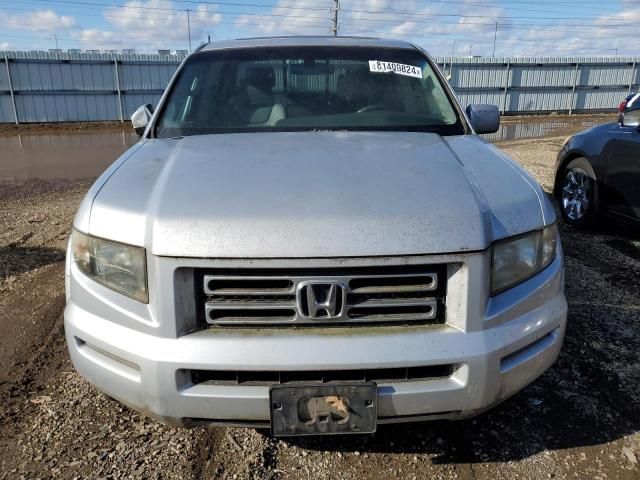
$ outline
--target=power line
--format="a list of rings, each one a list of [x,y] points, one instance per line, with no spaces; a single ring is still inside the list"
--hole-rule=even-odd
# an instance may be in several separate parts
[[[329,17],[302,15],[256,13],[229,11],[205,10],[200,10],[196,13],[222,14],[242,16],[261,17],[288,18],[320,20],[326,21]],[[185,9],[173,9],[154,7],[130,6],[119,6],[111,5],[107,7],[116,10],[119,8],[130,8],[146,10],[157,10],[170,11],[180,13],[184,13]],[[129,19],[130,17],[108,13],[103,13],[99,14],[86,14],[74,13],[74,15],[79,15],[99,17],[110,18],[120,18]],[[75,4],[80,4],[85,6],[96,5],[88,2],[72,2]],[[195,19],[191,22],[210,23],[209,21]],[[51,1],[53,0],[26,0],[24,1],[36,2]],[[20,8],[12,8],[12,10],[30,11],[30,9]],[[157,13],[158,17],[163,15],[161,13]],[[65,0],[66,3],[72,3]]]
[[[518,28],[522,26],[527,26],[533,30],[557,30],[557,24],[526,23],[522,22],[516,23],[499,23],[502,28]],[[326,20],[322,17],[310,16],[295,16],[292,18],[303,18],[308,21],[303,26],[313,28],[321,28],[322,24],[309,22],[312,20]],[[436,24],[459,25],[461,23],[442,20],[416,20],[405,23]],[[76,12],[76,15],[93,17],[118,18],[128,19],[131,17],[106,13],[98,14],[80,13]],[[221,12],[207,11],[207,13],[234,13],[241,16],[280,17],[288,17],[283,15],[258,14],[254,14],[235,12]],[[571,24],[563,24],[563,26],[570,26],[576,28],[604,28],[608,26],[603,24],[593,25]],[[381,21],[388,22],[389,20],[382,20],[363,18],[349,21],[346,25],[351,25],[358,21]],[[495,22],[465,22],[464,25],[495,25]],[[210,20],[191,19],[192,23],[210,24]],[[618,29],[636,28],[636,27],[624,25],[614,25]],[[252,23],[245,21],[243,23],[247,25],[263,25],[263,23]],[[221,21],[216,23],[239,25],[237,23]],[[185,10],[171,9],[182,14]],[[19,10],[28,11],[29,9],[14,8],[14,10]],[[547,26],[556,27],[555,29],[543,28]],[[73,2],[90,5],[86,2]],[[158,18],[163,14],[157,13]],[[151,15],[147,13],[145,16]]]
[[[206,10],[202,12],[228,15],[232,14],[250,17],[254,16],[282,18],[304,18],[304,25],[289,25],[293,28],[324,28],[319,22],[325,21],[324,17],[312,16],[266,14],[242,12],[231,12]],[[157,7],[135,6],[118,6],[109,4],[66,0],[25,0],[29,1],[53,1],[59,3],[77,4],[94,8],[99,5],[110,5],[114,10],[121,9],[130,9],[173,11],[182,13],[184,10]],[[557,24],[511,22],[509,23],[499,23],[501,27],[508,29],[526,26],[531,30],[551,30],[542,27],[549,26],[557,28]],[[615,25],[599,24],[595,25],[575,24],[563,24],[575,28],[613,28],[622,29],[633,28],[635,33],[636,27],[624,25]],[[459,26],[461,22],[455,22],[443,20],[412,20],[404,23],[439,24],[447,24]],[[215,24],[234,24],[237,28],[246,25],[252,25],[263,26],[264,21],[256,24],[243,19],[242,25],[238,25],[237,18],[235,23],[220,21]],[[372,21],[387,23],[396,19],[380,19],[360,18],[344,25],[352,25],[357,21],[371,22]],[[495,26],[495,22],[464,21],[464,25],[488,25]],[[120,18],[127,19],[131,17],[114,15],[108,12],[93,16],[109,18]],[[195,19],[190,22],[202,24],[211,24],[211,20],[201,20]],[[210,2],[220,4],[229,4],[233,2]],[[384,35],[389,35],[390,32],[379,32]],[[77,15],[92,16],[91,14],[81,14]],[[148,12],[145,16],[152,14]],[[156,15],[160,13],[152,12]]]
[[[264,17],[291,18],[311,20],[317,19],[326,22],[329,17],[307,16],[299,15],[295,16],[268,14],[264,14],[237,12],[227,12],[207,11],[199,13],[222,14],[235,14],[233,15],[255,17],[253,16]],[[83,13],[75,12],[74,15],[98,18],[132,19],[130,16],[119,15],[108,13]],[[196,19],[191,19],[191,23],[197,23],[210,25],[212,22],[208,20]],[[150,15],[155,15],[155,18],[166,18],[166,14],[159,13],[145,13],[145,19]],[[321,24],[313,24],[307,21],[303,26],[320,27],[326,28],[326,23]],[[186,10],[171,9],[171,11],[182,14],[186,16]],[[18,7],[11,10],[19,11],[31,11],[31,9]],[[244,24],[253,25],[264,25],[264,22],[260,23],[256,23],[244,22]],[[216,22],[232,25],[237,25],[237,22]],[[28,1],[43,1],[41,0],[25,0]]]
[[[211,2],[184,0],[173,0],[178,2],[199,5],[234,6],[268,8],[272,8],[271,13],[260,13],[214,10],[196,10],[201,13],[228,15],[238,15],[234,22],[219,21],[214,24],[234,25],[239,28],[245,25],[263,26],[265,22],[253,23],[246,20],[254,16],[284,19],[278,24],[284,27],[326,28],[326,20],[334,21],[335,35],[338,31],[338,10],[347,13],[358,13],[387,18],[353,18],[345,22],[341,22],[341,26],[362,28],[361,22],[402,22],[407,24],[448,25],[461,25],[461,21],[431,20],[416,17],[456,17],[461,19],[470,18],[539,19],[550,20],[563,19],[594,20],[582,17],[552,17],[506,16],[498,17],[487,15],[447,14],[431,14],[423,12],[414,12],[390,10],[379,11],[342,9],[337,0],[335,0],[334,20],[321,16],[313,15],[278,14],[273,11],[292,10],[328,11],[326,7],[300,6],[306,2],[297,2],[298,6],[284,7],[253,4],[244,4],[223,1]],[[137,5],[125,5],[74,0],[25,0],[26,2],[47,3],[78,5],[82,8],[95,9],[100,6],[108,7],[108,11],[100,14],[74,13],[76,15],[90,16],[104,18],[116,18],[131,19],[131,16],[117,15],[118,11],[137,10],[148,12],[143,16],[167,17],[163,12],[174,12],[186,15],[189,44],[191,40],[191,23],[212,25],[213,21],[205,19],[190,19],[191,9],[183,9]],[[494,54],[498,27],[508,30],[527,26],[529,30],[556,31],[559,25],[555,23],[492,22],[464,21],[463,25],[494,26]],[[561,27],[584,28],[614,28],[620,31],[633,28],[635,33],[637,29],[636,25],[613,24],[571,24],[563,23]],[[446,32],[434,32],[427,36],[420,36],[410,33],[401,37],[429,38],[454,34]],[[287,19],[305,19],[304,24],[291,24],[285,23]],[[489,1],[474,0],[473,5],[491,6]],[[463,5],[454,1],[447,2],[432,0],[427,3],[449,3],[459,6]],[[620,38],[620,35],[607,36],[599,34],[591,38]],[[392,36],[391,31],[378,32],[387,36]],[[403,16],[412,15],[412,19],[396,18]],[[540,44],[545,42],[529,40],[529,43]],[[242,24],[238,24],[238,18],[243,18]],[[529,4],[532,2],[517,2],[511,2]],[[544,4],[549,2],[536,2],[536,4]],[[508,42],[515,41],[511,39],[504,39]],[[83,39],[74,38],[75,42]],[[366,32],[374,32],[367,28]],[[619,21],[634,21],[622,19]],[[556,28],[543,28],[547,26]],[[477,42],[482,40],[472,40]]]
[[[449,17],[472,18],[508,19],[542,20],[597,20],[592,17],[571,17],[565,16],[561,17],[541,16],[520,15],[516,16],[490,15],[466,14],[454,13],[432,13],[401,11],[375,11],[344,9],[345,12],[362,13],[380,15],[396,15],[426,17]],[[638,22],[634,19],[621,19],[618,21],[634,22]]]
[[[141,10],[179,11],[185,11],[183,9],[164,7],[158,7],[143,5],[126,5],[109,3],[95,2],[64,0],[26,0],[44,3],[57,3],[77,5],[95,6],[100,7],[117,8]],[[293,6],[281,7],[269,5],[264,5],[252,3],[243,3],[216,1],[177,0],[173,0],[173,2],[193,4],[197,6],[201,5],[228,6],[254,8],[268,8],[290,10],[304,10],[327,11],[327,8],[309,7],[299,7]]]
[[[463,35],[457,32],[437,32],[426,35],[412,34],[411,37],[416,38],[431,39],[435,36],[450,35],[456,35],[458,38],[449,37],[450,40],[457,41],[468,41],[478,43],[490,44],[493,40],[489,40],[485,37],[482,37]],[[512,37],[503,40],[503,42],[510,45],[514,43],[543,44],[559,45],[556,40],[545,40],[521,39]],[[359,34],[365,34],[374,33],[385,34],[390,37],[399,38],[406,38],[406,35],[367,29],[355,30]],[[621,37],[614,35],[595,35],[590,39],[595,40],[612,38],[619,39]],[[566,47],[570,49],[574,47]]]
[[[521,0],[509,0],[509,4],[540,5],[560,6],[569,7],[581,7],[584,5],[601,5],[603,4],[602,0],[579,0],[575,3],[560,0],[556,1],[543,1]],[[449,5],[458,5],[465,6],[469,4],[467,0],[394,0],[394,3],[409,2],[413,5],[418,4],[423,4],[430,5],[434,3],[445,3]],[[473,4],[479,4],[483,6],[503,6],[504,4],[494,0],[473,0]],[[633,5],[640,5],[640,0],[627,0],[626,3]]]
[[[487,18],[495,19],[554,20],[599,20],[592,17],[566,16],[559,17],[543,16],[526,16],[515,15],[507,16],[485,15],[454,13],[432,13],[390,10],[383,11],[350,9],[341,8],[342,12],[357,13],[362,13],[370,15],[425,17]],[[162,7],[153,7],[138,5],[130,5],[112,4],[66,0],[26,0],[34,2],[74,4],[89,6],[103,6],[115,9],[129,9],[175,11],[179,12],[184,10]],[[317,16],[283,14],[271,13],[258,13],[211,10],[204,10],[205,12],[238,15],[266,16],[296,18],[325,18]],[[233,2],[185,0],[173,0],[178,2],[202,5],[257,7],[263,8],[268,6],[255,4],[241,4]],[[291,6],[284,7],[272,6],[272,10],[306,10],[325,11],[328,9],[313,7],[299,7]],[[394,21],[394,18],[357,18],[363,21]],[[637,19],[615,19],[619,22],[626,22],[637,23]],[[619,25],[603,24],[598,25],[614,27]],[[412,22],[420,23],[420,20],[412,19]]]
[[[13,38],[30,39],[37,40],[52,39],[55,37],[52,35],[39,36],[29,35],[22,35],[6,34],[2,34],[2,37]],[[95,43],[102,45],[129,45],[130,42],[119,41],[115,40],[101,40]],[[165,46],[167,42],[140,42],[136,45],[143,46]],[[77,42],[79,39],[71,37],[65,37],[57,36],[58,40],[62,40],[74,42]]]
[[[553,31],[557,31],[558,27],[586,28],[590,29],[599,28],[633,29],[634,32],[637,31],[637,26],[625,25],[595,24],[568,24],[564,23],[560,25],[559,24],[545,23],[500,22],[500,27],[511,27],[516,28],[524,26],[533,29],[537,29],[538,26],[547,27],[556,27]],[[476,25],[493,26],[495,22],[464,22],[464,23],[442,20],[408,20],[404,23],[447,25],[465,26]],[[372,20],[359,18],[359,19],[350,20],[350,22],[361,21],[372,21]],[[381,21],[388,22],[392,20],[373,20],[374,21]]]

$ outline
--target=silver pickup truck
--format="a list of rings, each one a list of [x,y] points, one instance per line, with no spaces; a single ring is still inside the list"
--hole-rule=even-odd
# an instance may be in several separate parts
[[[555,362],[563,340],[567,313],[562,254],[553,206],[538,184],[507,156],[476,134],[496,131],[500,120],[496,106],[472,105],[463,110],[436,65],[424,51],[409,43],[366,38],[294,37],[245,39],[203,46],[182,63],[156,108],[142,106],[131,118],[142,139],[98,178],[77,211],[67,257],[65,328],[70,356],[77,371],[112,398],[167,423],[186,426],[221,424],[271,428],[273,435],[292,435],[372,432],[382,423],[470,417],[500,402],[525,387]]]

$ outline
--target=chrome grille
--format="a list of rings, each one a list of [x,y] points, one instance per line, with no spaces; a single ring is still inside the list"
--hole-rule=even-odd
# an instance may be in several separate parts
[[[200,286],[199,305],[206,323],[216,325],[273,325],[284,324],[307,325],[355,323],[406,322],[444,323],[445,266],[423,266],[359,268],[350,270],[334,269],[323,269],[317,270],[301,269],[284,272],[276,269],[264,270],[200,271],[195,284]]]

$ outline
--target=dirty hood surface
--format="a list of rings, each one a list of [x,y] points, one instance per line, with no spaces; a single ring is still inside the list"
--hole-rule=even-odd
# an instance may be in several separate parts
[[[87,221],[89,234],[146,247],[154,255],[185,257],[233,257],[256,258],[369,256],[444,253],[485,249],[495,239],[528,231],[547,223],[540,187],[490,145],[473,136],[445,137],[428,133],[305,132],[301,133],[245,133],[148,140],[99,181]]]

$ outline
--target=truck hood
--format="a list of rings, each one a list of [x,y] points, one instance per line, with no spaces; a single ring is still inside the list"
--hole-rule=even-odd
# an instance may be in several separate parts
[[[92,189],[91,205],[80,209],[75,227],[97,236],[147,248],[150,253],[163,256],[227,258],[340,257],[445,253],[481,250],[497,239],[535,229],[553,221],[554,212],[537,184],[493,146],[476,136],[442,137],[436,134],[404,132],[298,132],[294,133],[249,133],[195,136],[172,139],[154,139],[143,142],[106,172]]]

